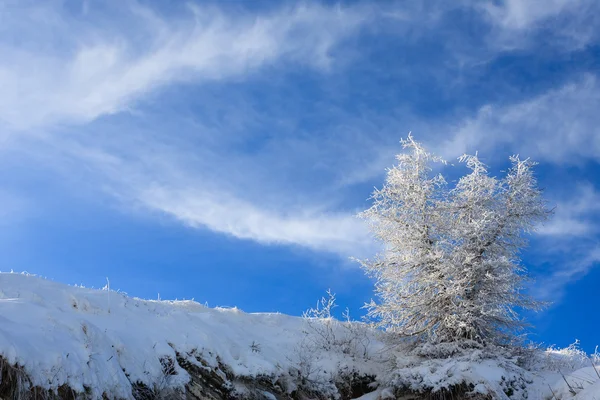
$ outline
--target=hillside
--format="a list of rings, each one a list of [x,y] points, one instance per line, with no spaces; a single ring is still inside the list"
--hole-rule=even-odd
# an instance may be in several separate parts
[[[0,398],[86,398],[131,399],[168,398],[207,399],[243,398],[268,399],[304,398],[357,398],[370,399],[403,397],[422,398],[437,393],[439,397],[471,395],[478,398],[587,399],[600,398],[600,378],[588,359],[574,349],[563,351],[530,351],[519,359],[504,354],[491,358],[484,350],[459,351],[452,358],[426,359],[415,353],[390,347],[380,333],[360,323],[342,323],[330,320],[310,320],[278,314],[248,314],[236,309],[209,308],[192,301],[161,301],[132,298],[123,293],[69,286],[25,274],[0,273]]]

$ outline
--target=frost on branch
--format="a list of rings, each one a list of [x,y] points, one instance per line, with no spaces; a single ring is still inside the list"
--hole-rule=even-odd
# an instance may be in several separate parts
[[[337,320],[332,314],[332,310],[337,307],[335,294],[327,289],[327,297],[322,297],[317,303],[315,308],[311,308],[303,313],[303,318],[308,329],[306,332],[306,347],[312,348],[312,352],[336,352],[354,360],[358,359],[367,361],[370,357],[368,351],[370,341],[368,332],[369,326],[363,323],[351,320],[348,308],[342,314],[344,321]]]
[[[432,343],[449,342],[469,342],[501,344],[507,342],[524,324],[517,313],[516,309],[537,309],[542,305],[522,293],[526,271],[519,258],[519,251],[528,244],[523,234],[534,229],[537,223],[546,219],[549,213],[532,172],[533,162],[511,157],[512,166],[502,179],[490,176],[486,167],[476,156],[464,155],[458,159],[470,170],[451,189],[442,175],[432,173],[435,165],[446,163],[427,151],[410,136],[401,142],[407,151],[397,156],[398,164],[388,170],[385,185],[372,194],[373,205],[360,215],[369,222],[375,236],[385,245],[385,251],[374,260],[361,261],[362,266],[376,281],[377,302],[368,303],[369,316],[374,318],[379,326],[403,336],[423,338]]]

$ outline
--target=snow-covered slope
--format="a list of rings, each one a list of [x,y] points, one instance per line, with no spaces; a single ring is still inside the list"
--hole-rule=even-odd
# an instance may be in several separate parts
[[[526,386],[529,399],[572,398],[574,390],[578,399],[600,399],[600,380],[591,365],[581,370],[582,363],[564,363],[569,356],[556,352],[540,352],[536,366],[528,370],[508,371],[505,364],[481,358],[481,353],[459,359],[432,360],[391,351],[384,346],[378,333],[363,326],[348,327],[338,324],[331,328],[321,321],[311,321],[279,314],[248,314],[235,309],[209,308],[192,301],[153,301],[131,298],[119,292],[68,286],[25,274],[0,273],[0,370],[10,365],[26,374],[32,386],[54,390],[65,385],[89,398],[132,398],[136,385],[156,389],[158,385],[184,389],[192,378],[186,365],[214,371],[222,375],[230,394],[242,396],[246,389],[240,382],[265,377],[282,392],[291,393],[304,383],[321,392],[322,398],[335,398],[341,393],[336,377],[344,375],[356,377],[376,376],[375,383],[380,386],[368,398],[382,398],[401,387],[414,392],[439,389],[464,382],[473,384],[477,391],[508,387],[502,382],[511,377],[524,376],[517,384]],[[349,387],[345,397],[349,398],[363,394]],[[282,398],[263,389],[263,399]]]
[[[46,388],[56,388],[66,383],[77,392],[87,392],[94,396],[101,396],[103,392],[112,397],[130,398],[132,382],[141,382],[150,386],[164,378],[165,360],[176,360],[177,354],[186,356],[193,362],[200,358],[211,366],[224,365],[236,376],[281,375],[297,364],[307,328],[304,319],[278,314],[247,314],[237,309],[209,308],[192,301],[155,301],[136,299],[114,291],[89,289],[64,285],[30,275],[7,273],[0,273],[0,355],[11,365],[18,364],[26,371],[34,385]],[[171,371],[169,385],[183,385],[189,380],[189,375],[174,362],[175,371]],[[321,359],[326,363],[341,361]]]

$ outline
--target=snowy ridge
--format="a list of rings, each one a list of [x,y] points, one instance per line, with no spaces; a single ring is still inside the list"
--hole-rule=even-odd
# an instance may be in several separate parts
[[[141,382],[149,385],[161,379],[164,373],[161,359],[167,357],[174,360],[177,353],[201,353],[203,359],[215,366],[218,360],[238,376],[279,375],[288,370],[295,361],[306,327],[302,318],[270,313],[260,314],[248,314],[235,309],[209,308],[192,301],[163,301],[135,299],[118,292],[68,286],[25,274],[0,273],[0,353],[8,363],[22,365],[35,385],[46,388],[55,388],[65,383],[78,392],[90,391],[93,396],[107,395],[122,398],[131,397],[131,382]],[[184,385],[190,377],[175,364],[177,380],[171,380],[170,385]]]
[[[85,393],[88,398],[132,398],[132,383],[139,382],[151,387],[164,378],[164,361],[183,357],[202,368],[224,366],[236,377],[281,376],[293,377],[292,371],[302,372],[308,358],[311,363],[304,372],[313,384],[323,383],[322,398],[339,398],[339,393],[331,392],[327,385],[335,372],[351,371],[376,377],[377,390],[364,396],[372,399],[385,398],[401,388],[415,393],[439,390],[463,383],[471,384],[472,394],[492,394],[493,398],[564,399],[600,399],[600,377],[586,358],[559,351],[539,351],[531,361],[533,365],[525,370],[515,364],[491,360],[476,351],[469,355],[450,359],[426,359],[385,348],[376,331],[369,330],[365,358],[331,347],[327,350],[313,351],[319,335],[312,334],[305,319],[277,314],[248,314],[235,309],[209,308],[192,301],[159,301],[135,299],[118,292],[69,286],[24,274],[0,273],[0,355],[9,365],[18,365],[27,373],[32,385],[54,390],[65,384],[78,393]],[[169,378],[168,386],[183,388],[190,381],[190,374],[174,361]],[[286,390],[293,391],[298,383],[290,378]],[[193,355],[200,355],[207,365],[203,365]],[[265,398],[279,398],[269,394],[265,392]]]

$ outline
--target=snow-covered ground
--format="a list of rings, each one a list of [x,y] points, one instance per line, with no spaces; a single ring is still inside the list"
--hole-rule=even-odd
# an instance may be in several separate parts
[[[0,355],[9,365],[17,365],[25,371],[35,386],[54,389],[64,384],[93,398],[100,398],[104,392],[109,398],[132,398],[132,382],[141,382],[151,387],[165,377],[165,361],[183,357],[196,364],[200,358],[210,366],[225,365],[234,376],[246,377],[290,375],[290,370],[306,375],[314,383],[330,381],[332,376],[342,370],[377,376],[379,388],[363,398],[378,399],[392,392],[389,385],[403,386],[412,390],[437,389],[466,381],[473,384],[477,392],[508,392],[514,399],[526,392],[529,399],[600,399],[600,378],[588,359],[572,352],[539,351],[532,366],[526,371],[509,362],[497,362],[474,352],[470,356],[454,359],[427,359],[392,352],[381,341],[377,332],[360,326],[350,329],[337,326],[331,331],[318,321],[309,322],[301,318],[275,314],[248,314],[236,309],[209,308],[192,301],[162,301],[135,299],[114,291],[68,286],[26,274],[0,273]],[[183,387],[191,377],[175,362],[169,376],[169,385]],[[396,370],[388,372],[392,364]],[[510,393],[509,387],[518,388]]]
[[[31,378],[33,385],[54,388],[66,383],[76,391],[91,391],[94,397],[106,393],[110,396],[128,398],[131,394],[131,382],[142,382],[149,385],[162,379],[165,369],[160,359],[175,359],[177,354],[201,355],[202,359],[216,367],[218,360],[237,376],[281,375],[299,362],[299,353],[311,344],[305,341],[306,322],[301,318],[272,313],[248,314],[237,309],[209,308],[193,301],[162,301],[135,299],[114,291],[91,289],[64,285],[29,275],[0,272],[0,353],[8,363],[21,365]],[[341,360],[335,358],[319,357],[324,368],[333,370]],[[169,384],[175,385],[187,383],[187,373],[178,368],[175,375],[181,380],[171,379]]]

